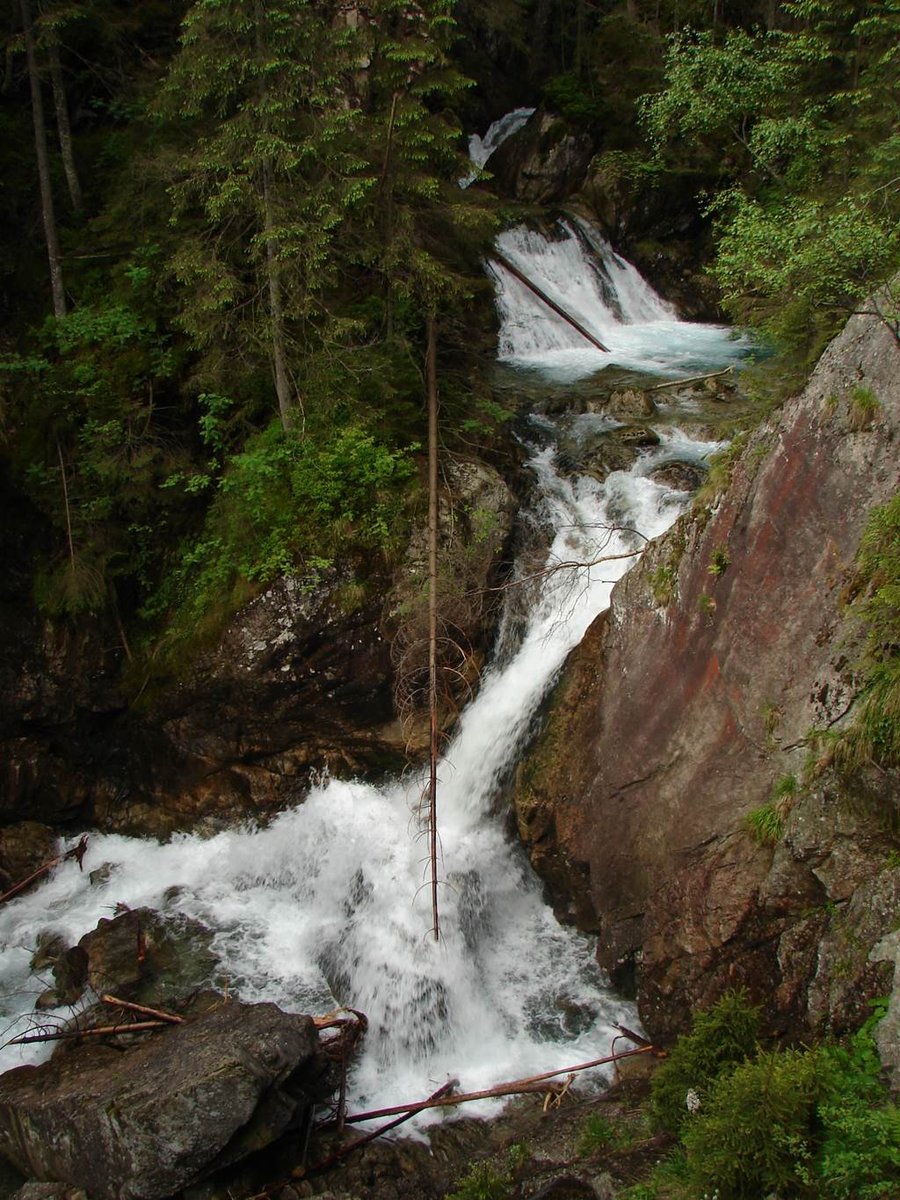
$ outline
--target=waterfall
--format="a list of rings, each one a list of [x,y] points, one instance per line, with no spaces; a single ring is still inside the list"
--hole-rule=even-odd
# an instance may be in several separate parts
[[[556,565],[630,553],[671,525],[689,498],[651,479],[653,468],[674,455],[702,458],[716,447],[671,432],[628,471],[614,472],[601,484],[587,477],[566,478],[555,468],[551,423],[544,417],[534,424],[529,463],[539,496],[531,519],[546,532],[546,572],[535,586],[527,617],[486,674],[441,763],[438,805],[441,851],[441,942],[431,941],[426,845],[418,836],[417,810],[422,779],[399,780],[378,786],[359,781],[323,780],[304,802],[262,828],[240,827],[209,838],[180,834],[164,844],[116,835],[91,835],[82,873],[74,862],[62,863],[45,883],[0,910],[0,998],[7,1038],[28,1024],[21,1016],[48,983],[32,976],[28,965],[39,934],[49,932],[72,944],[119,904],[188,915],[212,929],[220,966],[213,982],[249,1001],[271,1000],[290,1010],[323,1013],[341,1002],[366,1011],[371,1025],[350,1081],[350,1105],[356,1109],[421,1097],[453,1075],[467,1091],[608,1053],[615,1022],[636,1026],[634,1007],[613,995],[594,959],[591,940],[557,924],[518,844],[503,832],[502,789],[560,666],[596,615],[608,605],[612,586],[633,561],[625,557],[554,571]],[[601,248],[602,276],[590,238],[569,224],[555,241],[521,230],[502,235],[503,252],[556,291],[615,346],[621,330],[655,327],[664,332],[668,366],[697,357],[697,329],[680,322],[628,265]],[[498,270],[498,301],[503,317],[501,356],[552,372],[563,355],[605,357],[576,345],[574,333],[541,311]],[[46,1056],[46,1047],[6,1047],[0,1054],[2,1069]],[[708,340],[725,361],[727,340],[718,330]],[[593,252],[586,279],[572,277]],[[493,1111],[488,1101],[469,1112]],[[423,1113],[419,1124],[443,1118]]]
[[[468,146],[469,157],[475,169],[470,174],[460,181],[460,186],[466,188],[477,179],[480,171],[497,148],[520,129],[535,112],[535,108],[521,107],[506,114],[491,124],[482,138],[476,133],[470,136]]]
[[[552,235],[522,226],[505,231],[496,241],[501,253],[608,347],[608,354],[598,350],[499,264],[490,264],[498,289],[497,303],[501,318],[499,358],[519,366],[536,368],[561,382],[578,380],[610,365],[646,372],[690,374],[734,362],[746,354],[747,344],[724,326],[680,322],[673,307],[656,294],[634,266],[615,253],[599,232],[581,220],[560,221]]]

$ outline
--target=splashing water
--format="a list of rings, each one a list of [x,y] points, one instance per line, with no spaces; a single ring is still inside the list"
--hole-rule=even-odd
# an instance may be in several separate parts
[[[686,374],[727,366],[747,354],[747,343],[726,327],[680,321],[673,307],[657,295],[632,264],[617,255],[602,236],[584,221],[559,222],[556,238],[523,226],[505,231],[497,240],[498,250],[608,347],[608,354],[598,350],[499,264],[490,264],[498,286],[497,303],[501,318],[499,358],[519,366],[537,368],[562,382],[579,380],[609,365],[659,374]]]
[[[266,828],[236,828],[207,839],[183,834],[165,844],[113,835],[92,835],[82,874],[74,862],[62,863],[46,883],[0,909],[0,1000],[8,1037],[29,1023],[21,1015],[49,982],[31,975],[29,962],[40,933],[57,934],[71,945],[119,904],[193,916],[213,930],[220,966],[216,981],[247,1000],[271,1000],[292,1011],[325,1012],[341,1002],[366,1011],[371,1025],[350,1082],[350,1104],[357,1109],[419,1098],[453,1075],[467,1091],[608,1054],[615,1021],[635,1026],[634,1007],[613,996],[594,960],[591,941],[557,924],[519,846],[504,834],[498,801],[544,696],[562,663],[594,617],[608,605],[612,585],[633,562],[643,543],[669,527],[688,499],[649,478],[654,467],[674,454],[704,457],[716,448],[673,432],[629,471],[612,473],[604,483],[562,477],[553,466],[553,446],[534,450],[530,461],[541,498],[535,519],[549,531],[546,567],[518,641],[486,674],[478,696],[466,711],[440,768],[441,942],[431,941],[426,844],[416,835],[421,778],[376,787],[359,781],[325,781],[302,804],[281,814]],[[532,235],[505,236],[504,251],[533,272],[578,242],[571,230],[563,243],[536,242]],[[552,370],[558,353],[586,353],[563,344],[568,332],[545,323],[528,334],[528,362]],[[630,268],[621,267],[630,283],[616,282],[620,313],[668,312]],[[0,1052],[1,1068],[46,1057],[47,1047],[7,1047]],[[677,330],[684,331],[689,356],[691,327],[663,316],[675,359]],[[570,295],[600,296],[594,268],[588,281],[570,287]],[[515,294],[502,279],[498,303],[508,312]],[[102,882],[89,883],[89,873],[105,863],[111,867]],[[513,335],[507,331],[501,352],[511,355]],[[441,1118],[423,1113],[420,1126]],[[488,1102],[468,1112],[489,1112]],[[515,311],[526,324],[525,304]]]
[[[471,135],[468,145],[469,158],[476,169],[459,182],[464,189],[478,178],[480,172],[496,149],[505,141],[523,127],[536,110],[532,108],[522,107],[514,110],[495,121],[488,128],[483,138],[478,133]]]

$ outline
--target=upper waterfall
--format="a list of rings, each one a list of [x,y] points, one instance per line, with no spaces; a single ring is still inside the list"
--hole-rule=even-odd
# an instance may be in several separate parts
[[[508,229],[497,238],[498,251],[608,347],[606,354],[593,346],[499,263],[489,263],[497,288],[497,304],[500,315],[499,359],[521,366],[542,368],[561,380],[582,378],[610,365],[648,372],[687,373],[728,365],[746,353],[746,345],[726,327],[681,321],[672,305],[659,296],[630,262],[616,254],[597,229],[580,218],[559,221],[552,234],[523,226]]]

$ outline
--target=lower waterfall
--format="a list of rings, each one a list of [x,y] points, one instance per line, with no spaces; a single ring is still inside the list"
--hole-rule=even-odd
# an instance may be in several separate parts
[[[441,942],[431,941],[426,846],[416,835],[421,779],[405,779],[377,787],[360,781],[323,780],[304,802],[262,828],[237,828],[206,839],[180,834],[166,844],[114,835],[91,835],[82,873],[73,861],[60,865],[46,883],[0,910],[0,994],[5,1040],[30,1025],[25,1013],[46,985],[28,967],[39,934],[52,932],[71,944],[121,904],[189,915],[214,930],[219,967],[212,982],[249,1001],[271,1000],[292,1011],[323,1013],[342,1003],[365,1011],[371,1024],[348,1085],[351,1110],[423,1097],[453,1075],[467,1091],[607,1054],[616,1021],[635,1027],[635,1010],[612,993],[594,960],[591,940],[557,923],[519,846],[505,834],[502,791],[544,698],[569,650],[577,644],[634,558],[611,558],[598,564],[547,572],[531,592],[527,616],[518,620],[465,713],[441,764],[438,802],[441,854]],[[503,253],[568,305],[613,348],[610,356],[578,344],[578,336],[497,267],[501,359],[553,376],[581,377],[612,360],[651,372],[683,372],[728,365],[740,352],[725,330],[683,323],[637,274],[584,227],[569,223],[555,240],[521,229],[502,235]],[[701,460],[718,447],[669,430],[630,470],[613,472],[602,484],[586,476],[567,478],[555,466],[555,426],[543,416],[525,430],[538,499],[529,519],[545,532],[546,566],[629,554],[666,529],[686,506],[688,496],[650,478],[654,469],[672,458]],[[0,1069],[46,1057],[46,1047],[4,1047]],[[105,865],[104,881],[90,885],[89,873]],[[468,1112],[492,1111],[488,1101]],[[420,1125],[442,1118],[423,1113]]]

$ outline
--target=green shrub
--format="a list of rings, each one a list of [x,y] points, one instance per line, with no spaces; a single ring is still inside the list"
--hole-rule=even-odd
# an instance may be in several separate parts
[[[656,603],[661,607],[667,607],[674,598],[676,590],[676,571],[673,566],[666,564],[658,567],[650,576],[650,585]]]
[[[576,1146],[576,1150],[579,1156],[588,1156],[607,1147],[617,1139],[616,1129],[610,1121],[598,1113],[591,1113],[585,1119],[580,1128]]]
[[[460,1181],[456,1189],[447,1195],[446,1200],[506,1200],[510,1197],[513,1179],[511,1170],[501,1171],[489,1162],[475,1163]]]
[[[816,1167],[822,1182],[821,1195],[826,1200],[889,1200],[900,1192],[900,1107],[888,1101],[880,1079],[881,1067],[873,1037],[873,1027],[884,1016],[885,1008],[881,1005],[870,1019],[846,1044],[825,1047],[822,1057],[825,1094],[817,1109],[822,1130]]]
[[[725,548],[717,548],[712,552],[710,563],[708,567],[708,572],[716,578],[722,577],[730,564],[730,559]]]
[[[674,1114],[680,1121],[685,1160],[673,1155],[672,1183],[688,1182],[690,1196],[715,1196],[720,1200],[757,1200],[775,1193],[782,1200],[891,1200],[900,1193],[900,1108],[891,1102],[880,1080],[880,1065],[872,1028],[885,1014],[882,1004],[862,1029],[844,1043],[783,1051],[765,1051],[720,1064],[705,1088],[693,1087],[700,1095],[699,1109],[686,1120],[686,1109]],[[664,1098],[675,1108],[688,1078],[699,1075],[707,1064],[690,1060],[719,1036],[713,1028],[700,1037],[707,1024],[724,1015],[715,1008],[697,1019],[693,1033],[679,1041],[653,1083],[654,1107]],[[732,1011],[731,1030],[747,1021],[740,997],[728,998]],[[657,1168],[647,1182],[648,1187],[664,1182]]]
[[[392,451],[359,424],[321,430],[302,437],[283,433],[277,420],[246,443],[244,450],[227,459],[201,534],[183,546],[163,586],[145,607],[143,615],[150,622],[166,619],[170,643],[192,642],[217,626],[254,593],[277,577],[293,573],[314,587],[322,570],[331,565],[335,552],[388,552],[403,530],[406,489],[414,470],[410,447]],[[190,484],[178,476],[172,486]]]
[[[697,1093],[702,1106],[712,1083],[723,1071],[743,1061],[754,1053],[759,1032],[759,1011],[749,1004],[745,991],[725,993],[709,1010],[695,1015],[692,1032],[680,1038],[668,1057],[654,1075],[651,1087],[651,1114],[655,1124],[676,1133],[688,1117],[687,1096],[690,1091]]]
[[[812,1051],[768,1051],[722,1075],[714,1082],[704,1105],[684,1133],[683,1140],[693,1178],[698,1188],[717,1191],[721,1200],[758,1200],[774,1192],[784,1197],[800,1194],[812,1183],[816,1106],[823,1093],[819,1055]]]

